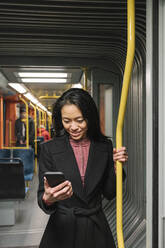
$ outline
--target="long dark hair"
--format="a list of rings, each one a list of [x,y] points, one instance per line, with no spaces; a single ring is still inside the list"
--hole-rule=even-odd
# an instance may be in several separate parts
[[[66,132],[64,128],[62,123],[61,112],[62,107],[67,104],[73,104],[77,106],[80,110],[82,113],[83,117],[87,122],[88,128],[87,132],[87,136],[90,140],[99,141],[106,141],[107,137],[106,136],[102,134],[100,127],[100,123],[98,111],[95,103],[93,99],[90,94],[86,91],[82,89],[76,88],[72,88],[67,91],[63,93],[61,97],[56,101],[53,107],[53,114],[52,112],[53,123],[55,131],[55,136],[61,136],[65,134]]]

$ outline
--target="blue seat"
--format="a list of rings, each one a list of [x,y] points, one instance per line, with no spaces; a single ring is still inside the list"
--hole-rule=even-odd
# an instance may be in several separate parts
[[[24,175],[25,181],[31,181],[33,177],[34,171],[34,151],[31,147],[30,149],[16,149],[12,150],[13,152],[13,156],[11,156],[11,150],[9,149],[0,149],[0,159],[7,158],[18,158],[22,160],[24,168]]]
[[[40,143],[44,141],[44,137],[42,136],[38,136],[37,138],[37,142]]]
[[[9,199],[24,199],[25,197],[25,186],[24,171],[23,164],[21,159],[12,159],[12,160],[9,158],[0,158],[0,200]]]
[[[0,149],[0,158],[3,158],[1,159],[6,158],[10,158],[10,150],[8,149]]]
[[[24,169],[24,175],[25,181],[31,181],[33,179],[34,169],[34,149],[30,148],[31,149],[15,149],[13,152],[14,159],[15,158],[19,158],[23,161]]]

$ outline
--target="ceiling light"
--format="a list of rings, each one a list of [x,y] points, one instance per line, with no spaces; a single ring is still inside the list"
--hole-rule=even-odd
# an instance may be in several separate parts
[[[25,77],[32,78],[37,78],[35,77],[40,78],[40,77],[43,78],[41,77],[48,78],[67,78],[68,76],[68,74],[66,73],[48,73],[40,72],[42,73],[28,72],[19,72],[18,75],[23,78]]]
[[[38,108],[39,107],[45,111],[47,111],[46,107],[44,106],[39,102],[37,104]]]
[[[13,88],[20,93],[23,94],[26,92],[27,92],[27,90],[25,86],[21,84],[17,83],[8,83],[9,86]]]
[[[29,93],[24,94],[25,97],[29,99],[29,100],[35,104],[39,103],[38,102],[38,101],[32,94],[28,92]]]
[[[83,88],[82,84],[78,83],[79,84],[72,84],[71,88]]]
[[[49,111],[47,111],[47,114],[51,116],[53,114]]]
[[[27,83],[66,83],[67,81],[67,79],[57,79],[57,78],[55,79],[51,78],[53,79],[47,78],[21,78],[22,82]]]

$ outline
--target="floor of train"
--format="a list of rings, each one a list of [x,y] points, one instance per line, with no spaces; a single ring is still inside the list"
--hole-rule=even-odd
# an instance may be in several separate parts
[[[49,216],[43,213],[41,209],[38,207],[37,202],[37,195],[38,179],[36,175],[35,175],[32,182],[30,184],[29,190],[24,201],[16,202],[15,209],[15,225],[13,226],[1,226],[0,229],[0,248],[38,248],[39,244]]]

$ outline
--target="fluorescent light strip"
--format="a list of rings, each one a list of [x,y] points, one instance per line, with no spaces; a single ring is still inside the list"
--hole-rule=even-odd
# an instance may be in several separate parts
[[[16,83],[8,83],[9,86],[13,88],[17,91],[22,94],[24,94],[25,97],[30,100],[30,101],[38,106],[45,111],[46,111],[50,114],[52,113],[48,112],[48,111],[45,106],[44,106],[29,92],[27,92],[27,90],[23,85]]]
[[[8,83],[9,86],[13,88],[18,92],[22,94],[24,94],[26,91],[27,93],[27,89],[22,85],[18,83]]]
[[[66,83],[67,81],[67,79],[57,79],[43,78],[21,78],[22,82],[27,83]]]
[[[78,83],[79,84],[72,84],[71,88],[83,88],[82,84]]]
[[[49,115],[51,115],[53,114],[49,111],[47,111],[48,116]]]
[[[38,101],[32,94],[28,92],[29,93],[24,94],[25,97],[29,99],[29,100],[35,104],[39,103],[38,102]]]
[[[40,77],[43,78],[41,77],[48,78],[67,78],[68,74],[66,73],[43,73],[45,72],[40,73],[26,72],[19,72],[18,75],[23,78],[26,77],[33,78],[37,78],[35,77],[40,78]]]
[[[37,104],[38,108],[39,107],[45,111],[47,111],[46,107],[44,106],[39,102]]]

